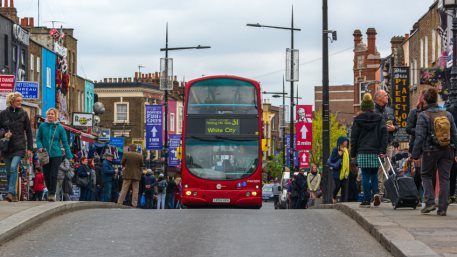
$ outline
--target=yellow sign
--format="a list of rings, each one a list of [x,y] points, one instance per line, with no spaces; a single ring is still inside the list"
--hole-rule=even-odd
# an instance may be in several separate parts
[[[141,147],[144,148],[144,140],[142,139],[138,139],[134,138],[133,140],[132,138],[132,144],[139,145],[143,146]]]
[[[240,124],[239,119],[206,119],[206,123],[205,132],[206,135],[239,135],[240,133]]]

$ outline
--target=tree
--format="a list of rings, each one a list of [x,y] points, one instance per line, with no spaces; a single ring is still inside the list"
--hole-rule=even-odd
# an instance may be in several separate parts
[[[320,112],[314,112],[312,130],[313,128],[313,144],[312,151],[310,154],[310,162],[315,164],[319,167],[323,167],[323,163],[322,140],[322,116]],[[337,116],[331,113],[330,114],[330,151],[336,146],[337,140],[341,136],[347,136],[346,128],[337,121]]]

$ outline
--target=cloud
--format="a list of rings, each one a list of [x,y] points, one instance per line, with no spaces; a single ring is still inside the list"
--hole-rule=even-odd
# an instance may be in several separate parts
[[[300,32],[295,32],[295,48],[300,49],[300,72],[299,91],[304,99],[299,103],[314,103],[314,85],[322,85],[322,1],[279,0],[171,0],[167,1],[151,0],[83,0],[73,1],[47,0],[41,2],[41,25],[52,26],[48,21],[55,20],[63,21],[64,27],[72,27],[78,42],[78,69],[80,74],[94,80],[99,80],[105,77],[132,77],[139,64],[146,66],[142,72],[155,72],[159,70],[159,59],[165,55],[159,50],[165,46],[165,26],[168,21],[169,29],[169,47],[209,45],[212,49],[202,50],[176,51],[170,52],[170,57],[174,58],[175,75],[188,79],[211,74],[232,74],[244,76],[259,80],[266,91],[281,91],[285,64],[285,49],[290,47],[290,32],[286,30],[246,27],[247,23],[258,23],[276,26],[290,26],[292,4],[294,8],[295,26],[301,28]],[[377,46],[383,57],[390,53],[390,37],[407,33],[416,21],[426,12],[433,1],[429,0],[391,0],[377,1],[357,0],[329,1],[329,29],[338,31],[338,41],[329,44],[330,58],[330,84],[351,84],[353,80],[353,29],[360,29],[364,34],[369,26],[377,29]],[[15,1],[19,16],[36,16],[37,8],[35,0]],[[281,99],[272,99],[273,104],[280,104]]]

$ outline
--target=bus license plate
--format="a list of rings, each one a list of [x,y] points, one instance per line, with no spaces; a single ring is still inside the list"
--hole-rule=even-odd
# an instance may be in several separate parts
[[[230,203],[230,199],[228,198],[214,198],[213,201],[213,203]]]

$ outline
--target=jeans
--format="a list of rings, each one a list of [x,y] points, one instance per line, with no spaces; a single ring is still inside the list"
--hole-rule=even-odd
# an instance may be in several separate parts
[[[157,209],[165,209],[165,200],[166,194],[164,193],[159,193],[157,196]]]
[[[376,168],[362,168],[362,184],[364,195],[364,201],[369,202],[371,202],[372,197],[379,192],[378,185],[378,169]]]
[[[167,193],[166,196],[166,208],[169,209],[174,209],[175,204],[174,203],[175,200],[174,193]]]
[[[103,183],[103,194],[102,201],[105,202],[110,202],[111,200],[112,192],[111,194],[112,188],[112,182],[110,181],[106,181],[108,182]]]
[[[348,183],[348,179],[345,179],[341,180],[338,178],[336,179],[334,179],[335,189],[334,187],[333,195],[333,199],[337,200],[337,195],[341,188],[341,196],[340,201],[343,202],[347,202]]]
[[[63,200],[63,180],[57,180],[56,187],[56,201],[60,201]]]
[[[4,159],[6,166],[7,177],[8,183],[8,193],[11,193],[14,197],[16,194],[16,186],[17,180],[18,168],[19,164],[23,157],[19,156],[14,156],[11,158],[6,158]]]

